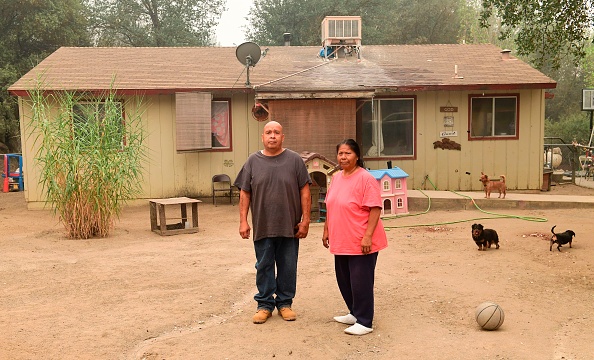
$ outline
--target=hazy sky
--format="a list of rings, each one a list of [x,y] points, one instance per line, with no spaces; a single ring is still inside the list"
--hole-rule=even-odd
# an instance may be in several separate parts
[[[221,46],[237,46],[245,42],[244,34],[241,26],[247,24],[247,22],[244,18],[246,17],[250,7],[252,4],[252,0],[227,0],[226,8],[229,9],[223,13],[216,31],[216,35],[217,39],[216,43],[220,43]]]

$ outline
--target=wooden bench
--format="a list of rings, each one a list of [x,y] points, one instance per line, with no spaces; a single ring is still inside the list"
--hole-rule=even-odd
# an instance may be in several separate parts
[[[154,199],[150,199],[150,212],[151,230],[161,235],[169,235],[193,233],[198,232],[198,204],[203,201],[184,197],[176,197],[178,198]],[[165,211],[167,205],[180,205],[181,217],[167,217]],[[191,223],[188,221],[187,206],[190,203],[192,207],[192,214]],[[167,219],[181,220],[179,222],[167,225]]]

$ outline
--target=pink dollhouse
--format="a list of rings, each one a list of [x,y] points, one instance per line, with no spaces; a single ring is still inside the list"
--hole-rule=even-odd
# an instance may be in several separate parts
[[[396,166],[390,169],[370,170],[369,171],[379,183],[381,191],[382,201],[382,216],[387,215],[391,215],[408,214],[407,180],[408,174]]]

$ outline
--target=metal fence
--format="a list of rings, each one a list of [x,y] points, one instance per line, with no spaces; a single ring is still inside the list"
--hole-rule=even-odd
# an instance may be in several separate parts
[[[588,170],[584,168],[584,163],[580,161],[580,155],[584,151],[574,144],[565,143],[561,138],[555,137],[545,137],[544,142],[543,157],[545,170],[551,170],[556,173],[562,173],[564,178],[568,178],[574,184],[576,177],[586,176]]]

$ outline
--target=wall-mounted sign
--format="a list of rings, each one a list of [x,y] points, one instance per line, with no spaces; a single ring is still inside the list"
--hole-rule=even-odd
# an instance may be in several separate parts
[[[454,125],[454,116],[449,116],[445,115],[443,119],[443,125],[446,127],[453,127]]]
[[[440,107],[440,112],[458,112],[458,107],[456,106],[444,106]]]
[[[456,137],[458,136],[457,131],[444,131],[440,132],[440,138],[449,137]]]

